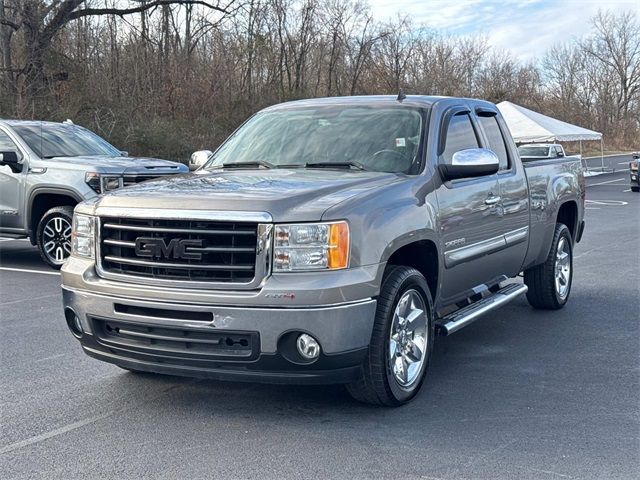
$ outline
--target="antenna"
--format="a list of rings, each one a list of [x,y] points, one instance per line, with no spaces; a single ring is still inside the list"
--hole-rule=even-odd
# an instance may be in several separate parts
[[[400,88],[399,89],[398,95],[396,100],[399,102],[402,102],[405,98],[406,100],[406,95],[403,90],[404,89]]]

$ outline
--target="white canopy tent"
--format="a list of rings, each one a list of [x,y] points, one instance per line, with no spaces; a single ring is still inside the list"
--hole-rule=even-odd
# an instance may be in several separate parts
[[[503,101],[497,105],[516,143],[580,141],[580,151],[582,155],[582,141],[601,141],[601,155],[603,156],[602,134],[594,131],[552,118],[507,101]]]

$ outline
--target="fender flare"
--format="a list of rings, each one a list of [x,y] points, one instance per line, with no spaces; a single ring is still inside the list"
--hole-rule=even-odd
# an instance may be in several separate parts
[[[32,216],[33,204],[37,196],[41,194],[50,194],[63,195],[71,198],[78,203],[82,202],[84,200],[83,196],[73,189],[62,187],[52,186],[54,187],[48,187],[39,187],[35,188],[30,192],[27,205],[27,210],[26,221],[27,231],[30,237],[33,236],[32,227]]]

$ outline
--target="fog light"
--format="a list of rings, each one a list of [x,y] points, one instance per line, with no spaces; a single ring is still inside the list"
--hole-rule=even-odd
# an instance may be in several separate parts
[[[68,327],[72,333],[76,338],[80,338],[83,334],[82,324],[80,319],[72,309],[69,308],[65,310],[65,314],[66,320]]]
[[[297,347],[298,351],[303,358],[307,360],[311,360],[317,358],[320,353],[320,346],[316,339],[311,336],[307,334],[301,334],[297,340]]]

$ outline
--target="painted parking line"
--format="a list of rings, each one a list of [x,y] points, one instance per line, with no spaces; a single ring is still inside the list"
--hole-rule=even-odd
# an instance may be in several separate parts
[[[628,181],[627,180],[626,178],[620,178],[618,179],[610,180],[608,181],[590,184],[586,185],[589,187],[608,184],[624,181]]]
[[[604,155],[600,155],[587,157],[583,157],[583,159],[588,160],[595,159],[599,159],[603,157],[606,158],[620,156],[631,156],[631,152],[627,152],[629,153],[617,153]]]
[[[619,200],[590,200],[588,199],[584,201],[586,205],[590,205],[611,206],[623,206],[628,205],[628,202]]]
[[[31,269],[18,268],[10,267],[0,267],[1,272],[2,271],[11,271],[28,273],[32,273],[50,275],[58,275],[59,277],[60,273],[58,272],[50,271],[46,271]]]

